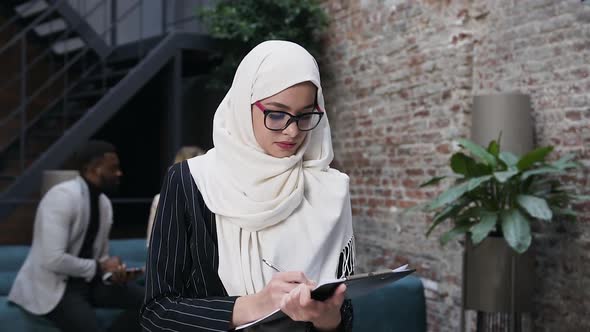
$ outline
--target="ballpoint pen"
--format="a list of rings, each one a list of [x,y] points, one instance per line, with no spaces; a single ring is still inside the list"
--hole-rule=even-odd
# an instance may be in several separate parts
[[[271,268],[277,272],[283,272],[279,268],[272,264],[268,261],[266,259],[262,258],[263,263],[264,263]]]

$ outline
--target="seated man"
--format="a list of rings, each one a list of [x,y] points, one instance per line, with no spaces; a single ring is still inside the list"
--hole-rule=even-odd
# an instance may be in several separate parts
[[[119,159],[115,149],[111,144],[101,141],[90,141],[79,151],[77,158],[81,176],[56,185],[47,192],[40,202],[36,213],[32,246],[29,254],[18,274],[9,295],[9,299],[31,313],[44,316],[52,321],[63,331],[100,331],[93,306],[127,309],[111,324],[110,331],[139,331],[139,312],[143,299],[143,288],[129,281],[137,276],[125,272],[125,266],[118,257],[108,257],[108,239],[113,215],[111,203],[105,194],[112,193],[118,186],[121,174]]]

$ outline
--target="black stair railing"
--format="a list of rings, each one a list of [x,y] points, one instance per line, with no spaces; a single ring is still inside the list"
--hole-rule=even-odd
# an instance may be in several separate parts
[[[0,82],[0,88],[5,89],[13,85],[19,92],[19,104],[9,111],[0,121],[0,128],[6,132],[14,132],[14,134],[4,138],[4,142],[0,142],[0,152],[5,156],[8,149],[18,142],[19,159],[19,171],[22,172],[26,168],[27,156],[27,135],[30,129],[60,103],[62,103],[84,78],[100,69],[104,69],[106,58],[92,57],[91,48],[85,45],[78,49],[73,56],[68,56],[68,41],[78,26],[69,26],[56,37],[50,38],[49,42],[53,45],[62,42],[64,53],[59,67],[37,87],[33,90],[29,89],[33,68],[48,60],[51,67],[55,67],[56,56],[52,47],[45,48],[41,53],[30,60],[27,54],[28,48],[27,34],[56,11],[58,6],[63,5],[64,0],[60,0],[51,3],[50,7],[37,17],[7,43],[0,48],[0,55],[11,50],[11,47],[18,47],[20,56],[20,69],[9,78]],[[99,34],[103,38],[113,30],[123,20],[135,11],[142,12],[143,0],[138,0],[113,20],[109,26]],[[52,91],[53,99],[47,102],[44,108],[31,114],[30,105],[51,88],[55,89],[57,83],[61,83],[59,91]],[[107,1],[102,1],[97,3],[81,17],[85,19],[92,15],[100,8],[106,8]],[[9,125],[13,124],[16,118],[19,122],[19,128],[18,132],[7,130]],[[70,74],[73,68],[77,69],[78,74],[73,80]],[[62,108],[63,112],[68,111],[65,102]],[[14,24],[16,20],[12,19],[8,23]],[[140,18],[140,28],[143,23]],[[7,24],[2,27],[6,28]]]
[[[4,218],[11,209],[20,203],[31,201],[26,195],[32,191],[23,187],[30,188],[39,176],[40,165],[54,165],[47,160],[63,158],[63,147],[55,149],[55,145],[62,146],[65,142],[63,135],[70,137],[83,126],[85,135],[92,135],[86,132],[91,128],[86,122],[95,116],[86,117],[74,130],[68,131],[71,124],[66,121],[72,99],[89,77],[101,77],[100,93],[104,94],[109,87],[106,83],[109,66],[109,56],[101,56],[86,43],[69,53],[66,41],[76,34],[77,25],[68,25],[65,30],[45,40],[54,45],[58,42],[63,42],[63,54],[56,54],[51,46],[32,57],[28,53],[28,42],[37,25],[56,13],[58,6],[66,4],[65,0],[49,1],[49,7],[4,45],[0,46],[0,56],[5,52],[17,49],[20,59],[17,72],[4,81],[0,81],[0,87],[4,88],[12,86],[18,93],[18,104],[3,117],[4,111],[0,111],[0,133],[10,124],[18,123],[18,129],[10,137],[0,144],[0,164],[9,151],[17,151],[18,171],[13,174],[3,174],[0,167],[0,180],[11,177],[14,183],[4,188],[0,187],[0,220]],[[145,62],[149,57],[142,59],[141,54],[145,54],[144,43],[143,0],[139,0],[119,14],[112,8],[107,11],[106,0],[98,3],[90,10],[80,13],[81,18],[80,22],[84,22],[102,6],[105,15],[110,15],[110,23],[103,31],[97,32],[104,39],[111,38],[109,54],[113,51],[116,45],[116,30],[121,22],[134,12],[138,12],[139,38],[135,45],[138,58]],[[61,133],[54,139],[56,143],[41,155],[31,157],[28,152],[27,139],[35,125],[50,115],[57,115],[61,117],[63,124],[60,128]],[[174,0],[162,0],[162,33],[183,31],[177,27],[194,18],[194,14],[175,20],[168,20],[167,9]],[[31,77],[34,68],[48,62],[52,72],[44,81],[33,84]],[[191,36],[187,42],[175,42],[179,39],[168,40],[167,45],[178,48],[189,43],[193,47],[194,42]],[[18,18],[12,17],[0,27],[0,33],[9,26],[19,22]],[[35,101],[45,94],[51,95],[40,108]],[[142,84],[137,80],[137,75],[124,82],[128,91],[131,83]],[[86,104],[83,111],[93,109],[92,115],[106,107],[95,107]],[[110,104],[106,95],[101,101],[103,106]],[[155,66],[153,56],[148,67],[160,67],[161,63]],[[215,1],[201,1],[201,5]],[[168,60],[171,54],[165,54]],[[30,164],[32,168],[26,171]]]

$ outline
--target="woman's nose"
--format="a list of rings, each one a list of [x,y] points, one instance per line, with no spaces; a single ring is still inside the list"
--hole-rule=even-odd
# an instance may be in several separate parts
[[[285,133],[291,137],[296,137],[300,132],[300,131],[296,122],[294,121],[286,127],[283,131]]]

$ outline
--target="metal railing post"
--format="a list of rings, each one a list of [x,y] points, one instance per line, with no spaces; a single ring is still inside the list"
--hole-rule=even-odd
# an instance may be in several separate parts
[[[143,0],[140,0],[139,11],[139,41],[138,45],[139,49],[138,52],[138,56],[140,57],[142,56],[143,48],[143,11],[144,13],[143,6]]]
[[[103,23],[103,27],[105,27],[106,28],[108,26],[107,21],[108,14],[107,13],[108,5],[108,0],[104,0],[102,1],[103,11],[103,20],[102,18]],[[105,39],[107,38],[102,36],[101,37],[101,38]],[[106,44],[106,39],[105,41]]]
[[[67,108],[68,94],[64,92],[68,91],[69,79],[69,70],[64,71],[64,87],[63,89],[64,101],[62,105],[62,117],[61,121],[62,127],[62,132],[66,132],[65,131],[67,127]],[[66,38],[65,36],[62,40],[65,46],[64,60],[64,64],[68,63],[69,46]]]
[[[64,94],[64,99],[62,105],[62,119],[61,123],[62,127],[62,132],[66,130],[67,129],[68,103],[68,94],[64,92],[68,91],[69,83],[68,77],[69,75],[69,71],[65,71],[64,84],[64,88],[62,92],[63,96]]]
[[[166,0],[162,0],[161,3],[162,8],[161,13],[162,11],[162,16],[161,21],[162,25],[161,30],[162,28],[161,35],[165,35],[167,32],[167,4]],[[170,1],[173,3],[174,5],[174,1]]]
[[[117,8],[117,0],[111,0],[111,17],[109,27],[110,25],[111,31],[111,47],[115,47],[117,44],[117,17],[118,13]]]
[[[24,171],[25,167],[26,149],[25,151],[26,119],[27,97],[27,57],[26,40],[24,35],[21,39],[21,64],[20,69],[21,73],[20,96],[20,103],[21,107],[20,112],[20,142],[19,161],[21,172]]]

